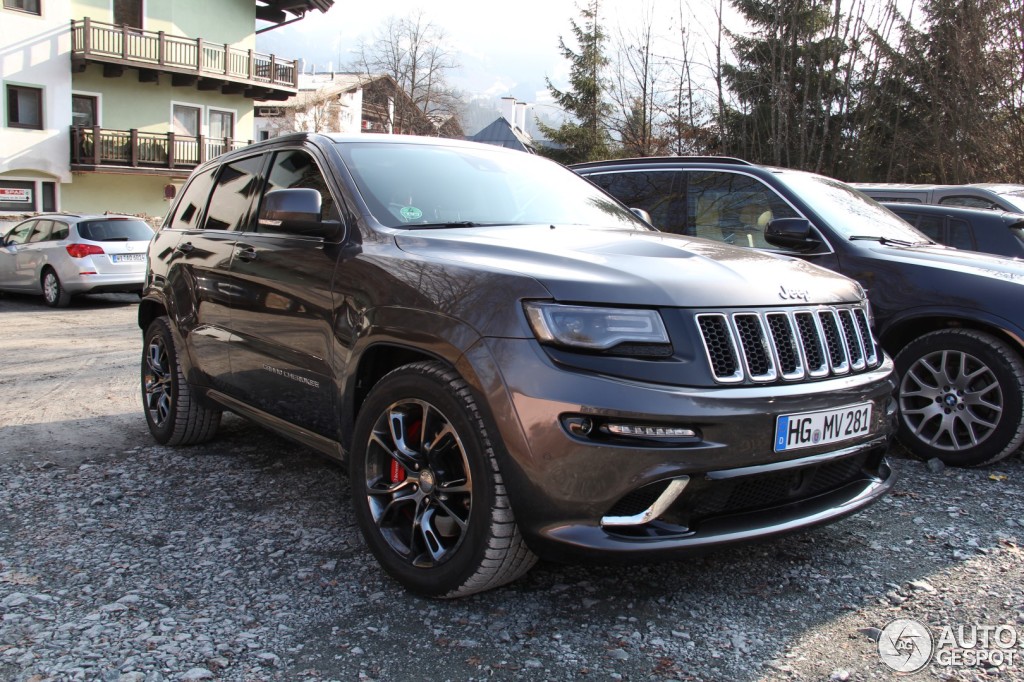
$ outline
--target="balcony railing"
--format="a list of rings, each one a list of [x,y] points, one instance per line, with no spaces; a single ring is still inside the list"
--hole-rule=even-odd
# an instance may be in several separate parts
[[[117,26],[85,18],[80,21],[72,20],[72,60],[95,61],[157,71],[165,71],[233,82],[257,88],[288,89],[293,95],[297,88],[297,71],[295,61],[281,59],[273,55],[206,41],[202,38],[191,39],[159,32],[145,31],[121,25]]]
[[[125,169],[177,171],[185,175],[193,168],[218,155],[251,143],[224,138],[209,138],[202,136],[190,136],[142,132],[135,130],[105,130],[98,127],[71,127],[71,163],[73,169]]]

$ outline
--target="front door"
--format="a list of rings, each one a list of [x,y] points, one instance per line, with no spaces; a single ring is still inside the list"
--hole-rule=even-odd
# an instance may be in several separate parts
[[[245,294],[232,300],[232,327],[238,338],[231,346],[232,380],[246,401],[259,409],[322,435],[336,437],[337,420],[331,364],[334,307],[332,296],[332,282],[340,245],[319,238],[279,233],[255,220],[248,222],[245,233],[239,234],[231,265],[232,279]],[[316,188],[322,197],[322,219],[339,220],[331,188],[312,153],[301,148],[275,152],[265,191],[289,188]]]

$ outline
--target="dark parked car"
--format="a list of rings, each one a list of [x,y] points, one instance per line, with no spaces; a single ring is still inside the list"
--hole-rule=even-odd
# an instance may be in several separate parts
[[[129,216],[103,215],[85,215],[63,213],[34,216],[13,226],[0,239],[0,290],[43,295],[45,302],[54,308],[69,305],[72,295],[92,293],[140,293],[144,279],[146,251],[154,232],[143,220]]]
[[[1010,258],[1024,259],[1024,214],[1006,212],[999,210],[977,209],[931,205],[883,202],[886,207],[908,222],[934,242],[964,250],[983,252]]]
[[[150,269],[138,320],[143,331],[142,392],[149,427],[159,443],[194,444],[214,436],[222,410],[231,410],[349,464],[355,516],[370,548],[385,569],[412,591],[455,597],[507,583],[528,570],[537,555],[653,558],[768,537],[840,518],[878,499],[894,481],[884,457],[894,421],[892,365],[871,337],[866,298],[858,283],[807,263],[656,232],[617,202],[557,164],[530,155],[472,143],[394,136],[291,135],[250,146],[207,163],[194,172],[150,247]]]
[[[923,458],[938,458],[950,464],[972,466],[994,462],[1016,451],[1024,440],[1024,305],[1024,265],[1015,261],[941,247],[871,199],[840,182],[816,174],[754,165],[738,159],[674,157],[622,160],[581,164],[574,169],[630,206],[649,211],[655,226],[662,230],[791,255],[855,278],[867,289],[881,345],[894,357],[900,381],[899,434],[904,445]]]

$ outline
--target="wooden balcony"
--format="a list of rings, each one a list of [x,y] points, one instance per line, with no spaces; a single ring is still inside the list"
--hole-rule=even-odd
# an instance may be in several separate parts
[[[105,130],[98,127],[72,127],[70,133],[71,155],[71,171],[153,174],[184,178],[197,166],[218,155],[252,143],[222,138],[218,139],[178,135],[141,132],[137,130]]]
[[[98,22],[86,18],[71,21],[72,50],[71,55],[73,68],[82,72],[88,63],[102,63],[105,77],[122,77],[126,68],[138,70],[139,82],[158,82],[160,74],[170,74],[172,86],[194,86],[201,90],[219,90],[225,94],[238,94],[255,99],[268,100],[284,100],[298,92],[296,61],[280,59],[273,55],[206,41],[201,38],[193,39]]]

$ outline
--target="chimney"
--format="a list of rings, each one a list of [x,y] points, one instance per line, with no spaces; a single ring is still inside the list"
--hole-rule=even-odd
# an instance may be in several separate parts
[[[522,132],[526,133],[526,127],[527,103],[523,102],[516,102],[516,109],[515,124]]]
[[[501,100],[501,115],[508,121],[510,125],[515,125],[515,117],[516,101],[514,97],[503,97]]]

